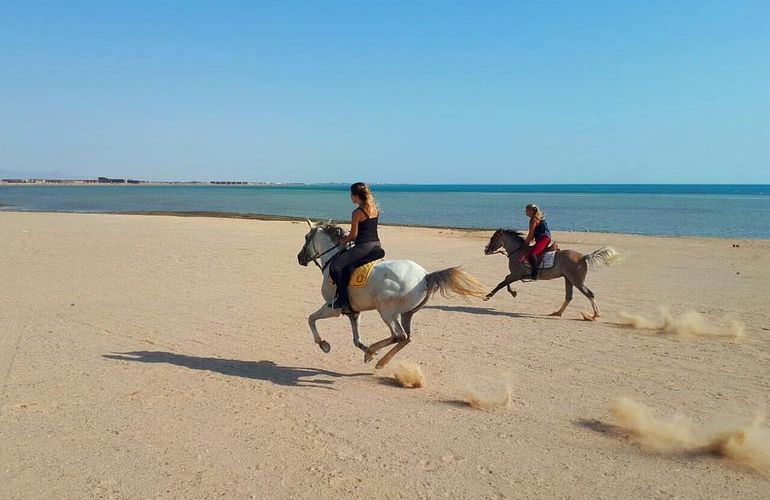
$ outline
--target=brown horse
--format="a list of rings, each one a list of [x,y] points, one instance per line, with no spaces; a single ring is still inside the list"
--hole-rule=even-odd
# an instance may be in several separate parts
[[[593,310],[593,316],[582,313],[584,320],[595,321],[600,315],[594,294],[584,283],[589,269],[602,265],[611,265],[619,259],[620,253],[612,247],[603,247],[587,255],[571,250],[557,250],[552,267],[538,270],[537,280],[548,280],[563,277],[565,281],[565,299],[560,309],[550,315],[560,317],[572,299],[574,286],[589,299]],[[489,300],[497,291],[504,287],[516,298],[516,292],[509,287],[511,283],[529,278],[531,274],[530,267],[523,257],[528,249],[525,239],[519,231],[498,229],[492,236],[484,251],[486,255],[500,253],[502,248],[509,259],[509,274],[490,292],[486,295],[485,300]]]

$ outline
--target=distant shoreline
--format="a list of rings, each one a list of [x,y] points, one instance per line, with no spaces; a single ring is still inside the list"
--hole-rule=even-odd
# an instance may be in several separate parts
[[[618,195],[627,194],[694,195],[736,195],[770,197],[770,184],[705,184],[683,183],[668,184],[652,183],[589,183],[541,184],[477,184],[467,184],[445,183],[440,184],[408,183],[372,183],[374,190],[381,193],[393,192],[470,193],[517,193],[590,194]],[[285,183],[254,181],[139,181],[120,179],[116,182],[93,180],[39,180],[32,179],[26,180],[0,179],[0,187],[36,187],[40,188],[61,187],[132,187],[141,188],[168,187],[217,188],[221,187],[244,188],[289,189],[320,191],[346,191],[349,185],[345,183],[329,182],[322,183],[290,182]]]
[[[113,182],[99,182],[98,180],[84,179],[82,180],[61,180],[63,181],[50,180],[40,181],[34,180],[15,182],[17,181],[0,180],[0,186],[61,186],[65,187],[78,186],[101,187],[130,186],[186,186],[190,187],[195,186],[262,186],[274,187],[303,186],[311,185],[304,183],[275,183],[243,181],[151,181]]]

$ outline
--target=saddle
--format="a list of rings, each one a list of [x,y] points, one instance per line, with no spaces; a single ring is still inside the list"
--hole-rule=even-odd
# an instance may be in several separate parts
[[[547,269],[553,267],[555,259],[555,255],[559,250],[558,244],[555,242],[551,242],[551,244],[544,250],[542,254],[537,257],[538,269]],[[523,264],[526,268],[530,268],[529,261],[525,260]]]
[[[368,254],[355,264],[355,268],[351,275],[348,285],[348,287],[362,287],[366,286],[372,268],[385,257],[385,251],[380,247],[374,249]],[[333,278],[329,275],[330,284],[335,285]]]

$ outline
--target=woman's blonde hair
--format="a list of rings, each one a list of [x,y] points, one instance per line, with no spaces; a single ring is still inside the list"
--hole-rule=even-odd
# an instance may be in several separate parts
[[[540,220],[544,219],[545,215],[543,211],[535,204],[529,204],[526,206],[526,210],[530,210],[534,211],[534,217]]]
[[[356,182],[350,186],[350,193],[358,197],[362,202],[362,207],[369,216],[373,211],[377,211],[378,207],[374,196],[369,186],[362,182]]]

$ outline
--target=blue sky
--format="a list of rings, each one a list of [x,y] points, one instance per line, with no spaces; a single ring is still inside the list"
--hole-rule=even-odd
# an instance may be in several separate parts
[[[372,182],[454,183],[770,183],[770,2],[578,2],[574,1],[524,2],[239,2],[188,1],[5,2],[0,17],[0,173],[57,172],[82,176],[105,175],[159,180],[224,179],[315,182],[365,180]]]

